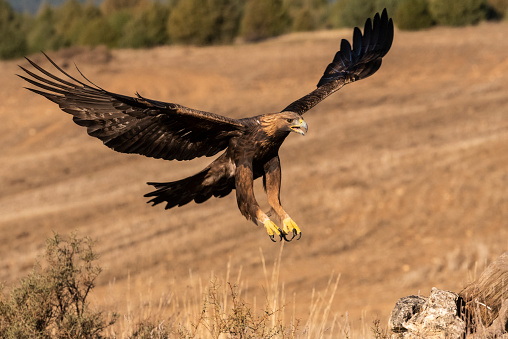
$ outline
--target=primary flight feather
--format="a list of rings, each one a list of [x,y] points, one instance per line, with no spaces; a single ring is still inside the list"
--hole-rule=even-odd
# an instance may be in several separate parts
[[[343,38],[339,50],[319,81],[315,90],[290,104],[280,112],[259,115],[248,118],[234,119],[211,113],[193,109],[177,104],[151,100],[138,95],[131,97],[110,92],[93,84],[83,76],[87,84],[71,76],[46,56],[49,61],[65,78],[54,75],[28,59],[30,63],[39,73],[20,67],[28,76],[19,76],[36,87],[28,89],[58,104],[62,110],[72,115],[75,123],[86,128],[88,134],[99,139],[107,146],[118,152],[138,154],[168,160],[188,160],[203,156],[212,156],[223,151],[219,157],[197,174],[178,181],[147,184],[154,186],[155,190],[145,195],[153,205],[166,203],[166,209],[192,202],[201,203],[213,196],[222,198],[235,189],[239,211],[248,219],[263,224],[270,238],[275,241],[275,234],[288,241],[301,234],[301,230],[281,206],[280,199],[281,170],[278,151],[286,137],[292,132],[305,135],[308,127],[302,115],[328,96],[347,84],[370,76],[379,69],[383,57],[390,49],[393,39],[393,24],[385,9],[381,15],[376,14],[373,20],[367,19],[363,33],[356,27],[353,33],[353,45]],[[254,196],[253,181],[262,176],[270,207],[282,223],[281,229],[261,210]]]

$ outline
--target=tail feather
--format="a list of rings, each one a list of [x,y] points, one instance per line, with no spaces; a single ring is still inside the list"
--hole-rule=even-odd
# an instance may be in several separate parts
[[[212,182],[206,178],[210,168],[208,168],[194,175],[178,181],[161,183],[151,182],[146,183],[153,186],[157,189],[143,196],[153,198],[147,202],[154,206],[166,202],[165,210],[177,206],[182,206],[194,201],[197,203],[201,203],[207,200],[213,196],[218,197],[223,197],[229,194],[234,187],[234,179],[224,177],[218,178]]]

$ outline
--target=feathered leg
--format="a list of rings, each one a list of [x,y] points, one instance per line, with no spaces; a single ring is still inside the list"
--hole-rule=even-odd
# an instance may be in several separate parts
[[[237,201],[240,212],[248,219],[253,221],[262,223],[266,229],[269,236],[272,241],[275,241],[274,237],[276,233],[280,237],[282,232],[269,218],[261,209],[254,196],[253,181],[253,174],[252,165],[245,163],[237,166],[235,180]]]
[[[264,167],[265,175],[264,173],[263,181],[264,187],[267,194],[269,204],[282,222],[283,223],[282,234],[283,238],[288,242],[298,235],[298,240],[301,236],[301,232],[299,228],[283,208],[280,201],[281,173],[280,161],[278,155],[266,163]],[[285,236],[291,233],[293,234],[292,238],[288,239]]]

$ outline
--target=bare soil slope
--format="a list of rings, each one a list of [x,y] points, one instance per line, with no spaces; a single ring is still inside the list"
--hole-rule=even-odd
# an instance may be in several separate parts
[[[375,317],[386,320],[397,298],[410,294],[426,293],[434,286],[458,292],[466,283],[470,273],[508,249],[508,23],[462,28],[439,28],[422,32],[396,32],[394,44],[378,73],[370,78],[347,86],[305,115],[309,128],[308,136],[291,135],[280,151],[283,171],[282,200],[287,210],[303,230],[303,239],[284,245],[279,278],[291,309],[305,322],[313,289],[324,290],[332,273],[342,274],[331,312],[340,316],[348,315],[354,326]],[[0,280],[8,285],[28,273],[53,231],[65,234],[75,231],[98,240],[97,248],[104,270],[95,293],[97,305],[122,313],[160,301],[161,295],[184,294],[191,280],[199,278],[206,284],[211,272],[224,276],[229,261],[231,274],[240,274],[246,290],[262,299],[266,282],[262,267],[260,249],[269,265],[278,255],[281,245],[270,242],[264,230],[246,221],[237,210],[234,195],[167,211],[160,207],[150,207],[143,196],[150,189],[144,182],[177,180],[201,170],[211,159],[179,163],[116,153],[89,136],[54,104],[22,88],[26,83],[14,76],[17,64],[28,65],[25,60],[0,63],[0,164]],[[185,47],[164,47],[151,50],[73,50],[50,54],[74,73],[73,62],[95,83],[116,93],[131,94],[138,90],[144,96],[235,117],[278,111],[294,100],[312,90],[339,45],[339,38],[352,38],[349,30],[290,35],[257,44],[203,48]],[[257,187],[258,198],[266,206],[261,187]],[[39,54],[33,59],[48,65]]]

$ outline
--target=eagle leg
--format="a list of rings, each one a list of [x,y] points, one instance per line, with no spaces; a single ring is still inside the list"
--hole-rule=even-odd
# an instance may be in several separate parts
[[[301,236],[301,231],[297,225],[284,210],[281,204],[280,199],[281,173],[280,160],[278,156],[275,156],[264,165],[264,172],[263,181],[265,190],[267,194],[269,204],[282,222],[283,224],[281,237],[286,241],[291,241],[297,234],[299,240]],[[291,232],[293,235],[290,239],[287,237]]]
[[[279,235],[281,241],[282,239],[282,230],[272,221],[269,218],[260,208],[255,198],[253,188],[253,178],[252,163],[246,162],[237,166],[235,177],[235,181],[237,201],[240,212],[248,219],[257,224],[259,222],[263,224],[271,240],[275,242],[275,234]]]

